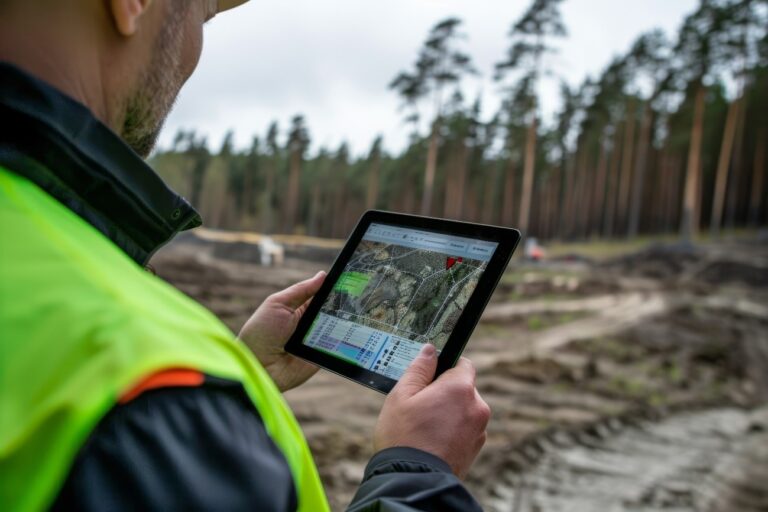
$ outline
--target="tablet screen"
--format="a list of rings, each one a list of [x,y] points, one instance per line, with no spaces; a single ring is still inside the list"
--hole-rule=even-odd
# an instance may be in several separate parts
[[[494,242],[384,224],[371,223],[303,340],[304,344],[332,356],[397,381],[425,343],[432,343],[440,351],[445,345],[498,245]]]

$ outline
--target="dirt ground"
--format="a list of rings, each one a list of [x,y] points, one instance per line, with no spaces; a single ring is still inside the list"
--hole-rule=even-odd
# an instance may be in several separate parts
[[[768,401],[768,243],[751,240],[702,246],[655,246],[604,262],[569,256],[538,264],[515,262],[509,268],[465,351],[478,367],[478,388],[493,410],[487,443],[467,480],[470,488],[488,510],[768,510],[768,496],[747,490],[763,488],[768,474],[768,453],[746,447],[766,444],[754,437],[768,428],[765,405]],[[159,253],[152,262],[157,274],[212,310],[235,331],[267,295],[330,266],[336,249],[289,246],[284,266],[269,269],[257,265],[254,250],[240,243],[214,242],[187,235]],[[352,498],[372,449],[371,435],[384,396],[321,370],[310,382],[286,395],[307,436],[334,510],[342,510]],[[702,461],[699,465],[664,464],[682,484],[669,490],[670,474],[656,471],[659,458],[642,455],[654,450],[671,458]],[[585,476],[604,478],[595,483],[611,489],[611,493],[582,492]],[[679,440],[700,435],[697,451]],[[604,453],[624,454],[619,463],[606,463]],[[700,433],[702,423],[722,426],[717,432]],[[657,475],[636,486],[632,475]],[[721,484],[705,485],[704,473]]]

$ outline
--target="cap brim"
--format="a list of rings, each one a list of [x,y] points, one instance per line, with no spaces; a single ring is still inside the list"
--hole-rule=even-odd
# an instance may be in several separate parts
[[[218,0],[218,13],[237,7],[247,2],[249,0]]]

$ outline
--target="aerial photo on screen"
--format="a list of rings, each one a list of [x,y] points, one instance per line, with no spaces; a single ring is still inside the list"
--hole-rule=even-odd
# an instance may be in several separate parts
[[[429,342],[442,349],[476,286],[480,277],[487,266],[487,262],[438,252],[373,241],[362,240],[321,310],[330,315],[394,334],[420,343]]]

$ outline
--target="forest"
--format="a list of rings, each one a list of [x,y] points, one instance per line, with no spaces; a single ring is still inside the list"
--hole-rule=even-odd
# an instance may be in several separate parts
[[[353,157],[346,144],[309,153],[311,134],[308,120],[298,113],[285,126],[274,120],[265,134],[254,135],[249,149],[235,150],[231,132],[217,148],[195,131],[178,131],[171,146],[155,152],[150,163],[168,184],[198,208],[209,228],[345,238],[364,210],[375,208],[517,227],[527,235],[552,240],[634,237],[641,234],[674,234],[689,242],[703,235],[717,236],[725,229],[767,226],[768,72],[768,0],[701,0],[672,37],[657,29],[639,35],[628,49],[580,84],[560,83],[561,106],[552,120],[544,119],[537,91],[542,80],[558,79],[550,60],[556,44],[568,38],[567,22],[560,13],[563,0],[533,0],[519,19],[511,20],[506,49],[501,47],[494,70],[478,70],[464,48],[467,36],[459,18],[440,19],[428,33],[412,64],[383,85],[402,100],[403,128],[410,134],[407,146],[396,155],[384,151],[382,137],[375,138],[365,156]],[[463,77],[490,72],[504,96],[500,109],[489,118],[481,115],[483,97],[464,97],[460,87]]]

